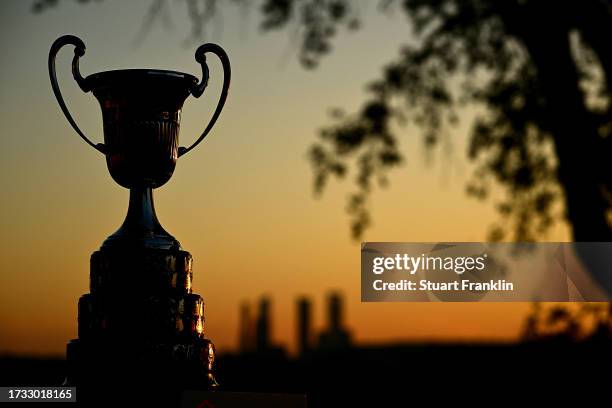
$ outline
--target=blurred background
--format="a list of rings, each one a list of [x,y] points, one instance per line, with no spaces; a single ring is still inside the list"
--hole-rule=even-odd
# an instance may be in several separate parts
[[[229,53],[233,69],[230,98],[213,132],[200,147],[180,160],[171,182],[155,191],[159,220],[194,257],[194,290],[206,299],[207,334],[221,355],[280,347],[294,357],[310,348],[377,347],[394,344],[514,344],[539,337],[538,321],[553,325],[574,340],[586,337],[577,324],[590,315],[589,327],[610,327],[607,305],[574,305],[398,303],[360,304],[359,283],[360,241],[480,241],[485,240],[610,241],[609,120],[609,85],[605,80],[609,52],[603,53],[599,39],[610,12],[608,2],[591,1],[576,14],[576,2],[568,2],[556,11],[574,19],[551,19],[546,34],[534,37],[547,9],[533,1],[229,1],[62,1],[3,1],[0,42],[1,185],[0,352],[7,356],[63,357],[67,341],[76,337],[77,299],[88,291],[89,255],[123,222],[129,194],[111,180],[102,157],[78,138],[60,112],[48,82],[47,59],[50,44],[61,34],[72,33],[84,39],[88,50],[81,60],[82,75],[119,68],[162,68],[202,75],[193,55],[199,43],[217,42]],[[58,77],[68,105],[83,130],[93,141],[102,141],[101,114],[94,97],[79,90],[70,73],[71,49],[58,55]],[[202,99],[188,98],[183,111],[181,144],[186,146],[199,134],[212,113],[221,87],[221,65],[210,57],[211,81]]]

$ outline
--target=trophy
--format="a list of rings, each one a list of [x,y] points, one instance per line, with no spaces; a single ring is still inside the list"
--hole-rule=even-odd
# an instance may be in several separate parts
[[[217,386],[214,375],[214,346],[204,335],[204,303],[202,298],[192,292],[192,256],[182,249],[179,242],[161,226],[155,212],[152,191],[168,182],[172,175],[178,158],[191,151],[208,135],[218,118],[227,98],[231,74],[229,58],[220,46],[208,43],[200,46],[194,56],[202,69],[202,80],[182,72],[147,69],[127,69],[102,72],[82,77],[79,68],[79,60],[85,53],[85,46],[82,40],[72,35],[64,35],[56,40],[50,49],[48,65],[52,88],[61,109],[70,124],[82,139],[105,156],[108,170],[115,181],[130,191],[127,215],[121,227],[103,242],[100,249],[92,254],[90,265],[90,292],[80,298],[78,309],[78,339],[70,341],[67,348],[68,375],[66,383],[94,387],[102,382],[131,382],[171,385],[180,388],[190,387],[213,389]],[[81,91],[92,92],[100,103],[103,119],[104,143],[95,144],[81,131],[66,106],[57,82],[55,64],[56,55],[65,44],[75,46],[71,72]],[[220,98],[212,117],[201,135],[190,147],[178,147],[182,105],[190,94],[199,99],[208,84],[209,72],[206,62],[206,53],[213,53],[220,59],[223,69],[223,85]]]

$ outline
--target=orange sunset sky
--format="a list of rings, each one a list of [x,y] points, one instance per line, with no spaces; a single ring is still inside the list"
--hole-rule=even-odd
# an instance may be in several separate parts
[[[358,343],[432,339],[442,341],[454,339],[511,340],[517,336],[529,304],[423,304],[412,303],[360,304],[359,243],[350,239],[344,200],[352,182],[331,183],[321,199],[313,198],[312,175],[305,155],[319,128],[328,123],[329,107],[358,108],[365,95],[364,84],[378,76],[381,67],[395,56],[401,43],[410,40],[410,28],[403,15],[384,16],[377,12],[375,2],[362,2],[363,29],[338,36],[333,53],[314,71],[306,71],[298,63],[287,31],[261,34],[256,7],[245,17],[237,7],[222,8],[222,24],[211,28],[203,40],[217,42],[227,50],[232,63],[233,77],[230,98],[212,134],[194,151],[179,160],[173,179],[155,193],[157,212],[164,227],[194,256],[194,291],[204,296],[207,307],[207,333],[221,351],[235,349],[238,336],[238,307],[242,300],[256,301],[264,293],[273,297],[273,338],[278,342],[293,347],[295,296],[306,294],[315,301],[315,327],[323,327],[325,294],[335,288],[345,293],[347,321]],[[140,44],[136,41],[149,1],[106,0],[84,5],[69,0],[39,15],[30,12],[31,1],[4,1],[0,6],[0,88],[2,135],[0,139],[0,235],[0,352],[50,354],[63,354],[66,342],[76,336],[77,298],[88,291],[89,255],[121,224],[127,208],[128,192],[111,180],[102,156],[80,140],[60,112],[51,90],[46,66],[49,47],[60,34],[71,33],[83,38],[88,49],[80,64],[83,75],[110,69],[134,67],[164,68],[202,75],[192,55],[200,43],[187,41],[190,29],[184,3],[171,1],[173,29],[158,24]],[[374,223],[363,239],[370,241],[482,241],[496,216],[491,202],[478,202],[464,195],[465,182],[472,169],[465,159],[465,139],[473,112],[466,111],[453,136],[452,155],[437,150],[431,164],[427,164],[417,129],[403,128],[402,146],[407,162],[392,174],[390,189],[375,193],[372,208]],[[101,114],[94,96],[80,92],[68,71],[73,51],[68,47],[58,55],[58,73],[65,98],[85,133],[97,142],[102,140]],[[221,80],[220,63],[210,57],[211,83],[203,98],[186,100],[181,131],[182,146],[191,142],[207,122],[219,94]],[[566,227],[559,225],[548,238],[552,240],[567,240]]]

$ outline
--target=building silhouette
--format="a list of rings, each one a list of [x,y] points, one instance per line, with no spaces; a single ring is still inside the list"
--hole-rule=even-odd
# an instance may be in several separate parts
[[[327,298],[327,307],[326,328],[316,337],[313,328],[313,308],[312,301],[306,296],[296,298],[296,332],[296,348],[298,357],[305,357],[316,351],[340,351],[350,348],[352,343],[350,333],[344,322],[344,305],[343,298],[340,292],[331,292]],[[240,308],[239,348],[240,354],[269,354],[273,352],[284,354],[279,346],[273,344],[271,337],[272,327],[272,313],[271,298],[262,296],[258,304],[258,312],[256,318],[252,317],[248,302],[241,303]]]
[[[239,334],[239,348],[240,352],[244,353],[248,352],[253,351],[254,347],[253,340],[253,324],[249,302],[243,301],[240,307]]]
[[[271,300],[267,297],[262,297],[259,302],[259,312],[256,324],[255,348],[257,352],[263,352],[268,350],[271,348],[270,335],[271,327],[270,306]]]
[[[341,294],[338,292],[332,292],[328,297],[328,302],[327,306],[328,310],[328,327],[320,334],[318,348],[321,350],[325,350],[329,351],[334,350],[339,350],[349,348],[351,344],[350,333],[344,326],[343,321],[343,300]]]
[[[312,307],[311,302],[307,297],[302,297],[297,299],[296,305],[297,309],[296,337],[298,356],[304,356],[311,351],[312,343],[312,331],[311,333],[312,317],[311,311]]]

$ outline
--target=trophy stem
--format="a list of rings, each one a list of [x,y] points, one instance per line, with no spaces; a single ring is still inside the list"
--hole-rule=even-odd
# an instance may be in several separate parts
[[[167,249],[180,249],[180,243],[166,231],[160,224],[155,211],[152,188],[148,187],[135,187],[130,189],[130,194],[128,211],[125,219],[119,230],[105,240],[102,246],[103,249],[124,249],[128,248]]]
[[[122,227],[125,227],[129,229],[135,227],[147,231],[154,231],[158,225],[161,229],[155,210],[153,199],[153,193],[152,188],[130,188],[129,205],[127,215]]]

